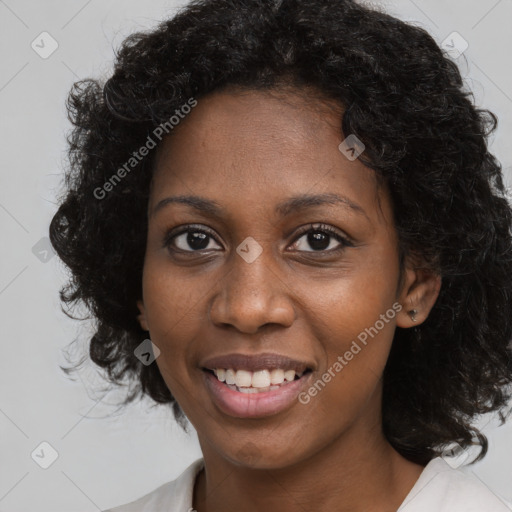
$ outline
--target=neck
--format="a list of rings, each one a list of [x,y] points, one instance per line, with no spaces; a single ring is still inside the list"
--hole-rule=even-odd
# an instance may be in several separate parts
[[[199,437],[205,462],[205,470],[198,475],[194,491],[193,507],[198,512],[219,512],[227,510],[286,512],[301,510],[356,512],[371,510],[377,512],[396,512],[418,479],[424,468],[405,459],[388,443],[382,433],[379,420],[366,428],[356,422],[338,438],[313,455],[287,467],[258,468],[236,465],[222,456],[204,439]]]

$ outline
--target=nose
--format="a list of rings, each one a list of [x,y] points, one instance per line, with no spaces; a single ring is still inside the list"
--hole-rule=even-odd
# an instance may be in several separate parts
[[[218,327],[232,326],[241,332],[251,334],[255,333],[267,324],[272,324],[287,327],[291,326],[295,318],[296,313],[293,302],[293,292],[284,277],[280,276],[276,267],[271,260],[272,256],[264,252],[254,261],[250,264],[237,254],[233,255],[231,266],[220,284],[220,291],[214,295],[210,306],[209,315],[211,322]]]

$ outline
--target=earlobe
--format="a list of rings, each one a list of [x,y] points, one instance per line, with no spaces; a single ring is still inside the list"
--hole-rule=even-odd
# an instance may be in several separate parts
[[[439,295],[441,284],[441,276],[432,270],[426,269],[407,269],[400,299],[403,308],[397,316],[397,327],[408,328],[419,325],[425,321],[429,315]]]
[[[147,322],[144,305],[141,299],[137,301],[137,306],[140,312],[141,313],[137,316],[137,320],[138,320],[141,327],[144,331],[149,331],[149,328]]]

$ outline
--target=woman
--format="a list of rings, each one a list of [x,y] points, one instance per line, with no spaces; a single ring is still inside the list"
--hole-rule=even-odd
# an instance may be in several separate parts
[[[477,480],[451,468],[443,456],[448,449],[480,446],[480,460],[487,452],[487,440],[470,422],[479,414],[499,410],[503,420],[512,382],[511,329],[512,264],[511,211],[505,197],[500,164],[487,150],[487,138],[496,125],[495,115],[475,108],[463,90],[459,70],[425,31],[349,0],[195,0],[155,30],[130,36],[119,51],[113,76],[103,84],[93,79],[76,84],[67,104],[73,124],[66,194],[50,226],[52,244],[73,275],[61,298],[69,304],[86,303],[97,320],[97,330],[91,340],[90,355],[115,384],[129,378],[158,403],[171,404],[181,425],[188,419],[196,429],[203,454],[178,479],[115,511],[326,510],[349,511],[507,511],[507,505]]]

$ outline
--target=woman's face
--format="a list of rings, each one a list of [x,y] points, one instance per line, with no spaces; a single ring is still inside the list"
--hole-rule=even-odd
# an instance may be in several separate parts
[[[421,303],[425,285],[414,271],[407,268],[400,288],[398,243],[387,189],[377,186],[374,172],[341,152],[340,113],[317,100],[307,102],[289,93],[279,96],[261,92],[232,90],[214,93],[203,99],[160,146],[150,195],[147,248],[143,276],[143,301],[139,302],[141,324],[161,352],[156,361],[166,384],[197,431],[202,448],[235,463],[255,467],[278,468],[308,459],[344,436],[358,444],[373,433],[380,432],[382,377],[396,326],[408,327],[419,324],[429,308],[420,309],[415,325],[406,312]],[[232,390],[209,370],[244,370],[234,377],[240,387],[251,385],[251,392]],[[298,381],[286,382],[269,391],[260,392],[271,378],[282,380],[284,370],[296,369],[300,375],[305,368],[309,369]],[[170,200],[194,195],[190,203]],[[229,361],[208,361],[226,355]]]

